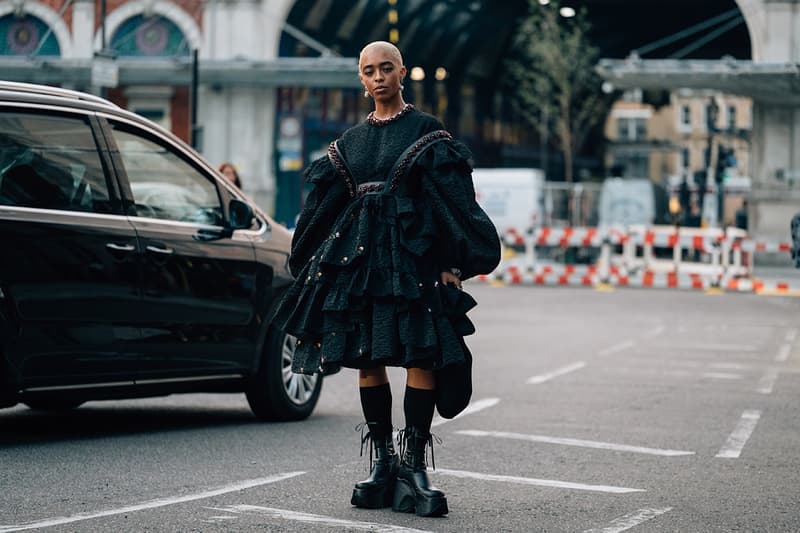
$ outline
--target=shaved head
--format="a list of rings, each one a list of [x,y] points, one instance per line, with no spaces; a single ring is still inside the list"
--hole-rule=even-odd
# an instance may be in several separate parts
[[[384,41],[375,41],[368,44],[361,50],[359,58],[359,64],[360,66],[366,53],[373,51],[379,51],[383,52],[390,57],[391,60],[399,66],[403,66],[403,60],[399,49],[392,43]]]

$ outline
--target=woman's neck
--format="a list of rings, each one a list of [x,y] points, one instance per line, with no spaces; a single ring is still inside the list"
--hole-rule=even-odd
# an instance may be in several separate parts
[[[398,97],[388,102],[375,101],[375,108],[373,114],[375,118],[382,120],[389,118],[397,114],[403,110],[405,103],[402,97],[398,95]]]

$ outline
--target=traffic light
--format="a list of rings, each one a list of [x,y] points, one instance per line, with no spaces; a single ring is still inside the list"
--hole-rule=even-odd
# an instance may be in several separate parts
[[[726,180],[728,176],[727,169],[736,165],[736,161],[734,151],[722,145],[718,145],[718,151],[715,172],[715,181],[719,184]]]

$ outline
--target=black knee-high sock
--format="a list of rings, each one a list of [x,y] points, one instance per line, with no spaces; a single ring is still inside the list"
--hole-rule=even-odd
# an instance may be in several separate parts
[[[425,434],[429,433],[433,417],[436,397],[435,390],[418,389],[406,386],[404,402],[404,411],[406,419],[406,427],[414,427]]]
[[[390,384],[386,383],[381,385],[370,387],[359,387],[362,410],[366,421],[370,427],[370,431],[374,433],[376,437],[381,436],[388,436],[392,431],[391,410],[392,412],[392,398]]]

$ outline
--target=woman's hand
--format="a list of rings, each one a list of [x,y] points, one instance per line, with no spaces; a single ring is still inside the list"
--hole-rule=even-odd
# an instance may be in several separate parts
[[[443,271],[441,274],[441,279],[442,283],[446,285],[452,282],[458,289],[462,289],[462,283],[460,279],[456,275],[451,272],[447,271]]]

